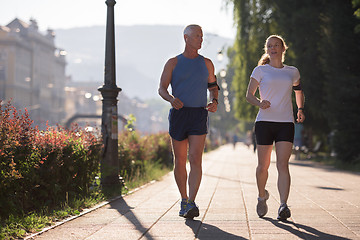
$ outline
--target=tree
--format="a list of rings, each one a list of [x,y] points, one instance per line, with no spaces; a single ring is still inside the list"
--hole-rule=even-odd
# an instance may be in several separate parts
[[[234,19],[238,28],[236,39],[233,48],[230,49],[230,63],[229,67],[233,69],[234,75],[232,85],[235,95],[234,105],[236,118],[244,120],[253,120],[255,117],[258,109],[247,102],[245,96],[248,82],[253,68],[257,66],[257,63],[263,52],[263,45],[268,35],[274,31],[275,27],[272,23],[271,16],[272,9],[269,2],[265,0],[231,0],[234,4]]]
[[[325,110],[326,106],[325,102],[324,85],[325,83],[323,70],[320,61],[320,49],[321,33],[320,35],[321,22],[320,18],[323,7],[322,1],[302,0],[304,1],[290,0],[275,0],[273,17],[281,30],[281,32],[289,46],[289,51],[286,57],[286,63],[295,66],[299,69],[301,76],[301,80],[306,99],[305,107],[306,113],[306,118],[305,125],[309,132],[313,132],[317,135],[325,135],[329,130],[326,118]]]
[[[340,1],[332,0],[325,3],[322,18],[322,39],[321,44],[322,68],[324,69],[326,98],[326,116],[329,121],[329,125],[334,134],[334,146],[339,158],[346,162],[356,162],[360,163],[360,141],[359,137],[360,133],[360,126],[358,122],[360,118],[360,113],[356,104],[360,101],[360,86],[359,82],[360,74],[359,62],[360,48],[360,32],[355,32],[356,27],[360,21],[354,16],[351,1]]]
[[[283,36],[289,47],[286,57],[285,64],[296,66],[300,71],[302,84],[306,98],[305,110],[307,118],[305,124],[307,131],[312,133],[317,138],[325,142],[330,133],[335,136],[334,140],[339,159],[349,162],[360,162],[360,151],[358,147],[360,143],[360,125],[356,123],[360,117],[360,111],[356,110],[354,104],[360,101],[359,81],[360,71],[358,57],[360,53],[360,0],[332,0],[328,1],[322,0],[315,1],[311,0],[275,0],[270,2],[258,0],[231,0],[234,4],[234,14],[237,27],[237,37],[232,49],[233,55],[230,54],[230,68],[234,68],[233,88],[236,95],[236,117],[243,120],[254,118],[257,109],[246,103],[245,96],[246,88],[250,74],[262,52],[262,45],[266,37],[271,34],[278,34]]]
[[[359,20],[360,18],[360,0],[353,0],[352,3],[354,10],[354,14]],[[358,23],[355,27],[355,33],[360,33],[360,23]]]

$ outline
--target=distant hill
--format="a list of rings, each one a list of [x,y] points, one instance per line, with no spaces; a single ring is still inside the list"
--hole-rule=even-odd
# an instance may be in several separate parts
[[[160,77],[164,65],[168,58],[175,56],[183,51],[184,47],[183,32],[183,26],[167,26],[157,25],[151,26],[140,25],[136,26],[117,26],[115,30],[116,52],[116,77],[118,87],[123,89],[122,93],[130,97],[137,97],[144,100],[158,97],[157,91]],[[66,58],[68,63],[67,68],[67,75],[71,76],[73,81],[92,81],[97,82],[102,86],[104,79],[105,37],[105,26],[96,26],[67,29],[59,29],[55,30],[56,36],[55,40],[57,47],[65,49],[68,54]],[[200,51],[201,54],[213,60],[217,72],[228,63],[226,59],[219,63],[217,59],[217,52],[224,47],[230,47],[234,40],[209,33],[204,32],[204,38],[203,47]]]

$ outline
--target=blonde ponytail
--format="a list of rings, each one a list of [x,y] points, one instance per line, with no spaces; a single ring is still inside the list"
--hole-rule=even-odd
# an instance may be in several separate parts
[[[266,53],[264,53],[258,62],[258,66],[263,65],[270,63],[270,58],[268,54]]]

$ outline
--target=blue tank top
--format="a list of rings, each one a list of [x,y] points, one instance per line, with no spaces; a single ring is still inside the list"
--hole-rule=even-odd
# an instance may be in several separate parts
[[[172,73],[172,77],[171,82],[172,92],[173,96],[179,99],[184,103],[184,107],[206,107],[207,103],[207,95],[208,79],[209,73],[205,63],[204,57],[200,55],[194,59],[190,59],[183,56],[183,54],[177,55],[177,63]]]

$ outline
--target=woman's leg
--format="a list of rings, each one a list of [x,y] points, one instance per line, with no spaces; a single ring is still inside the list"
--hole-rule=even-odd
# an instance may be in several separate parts
[[[278,180],[278,192],[279,190],[281,204],[286,203],[287,203],[288,198],[290,189],[290,185],[291,181],[289,169],[289,161],[292,151],[292,142],[280,141],[275,144],[277,160]]]
[[[267,182],[268,176],[268,170],[270,163],[271,153],[273,145],[259,145],[257,146],[258,150],[258,165],[256,171],[256,173],[257,185],[260,199],[265,197],[265,187]]]

